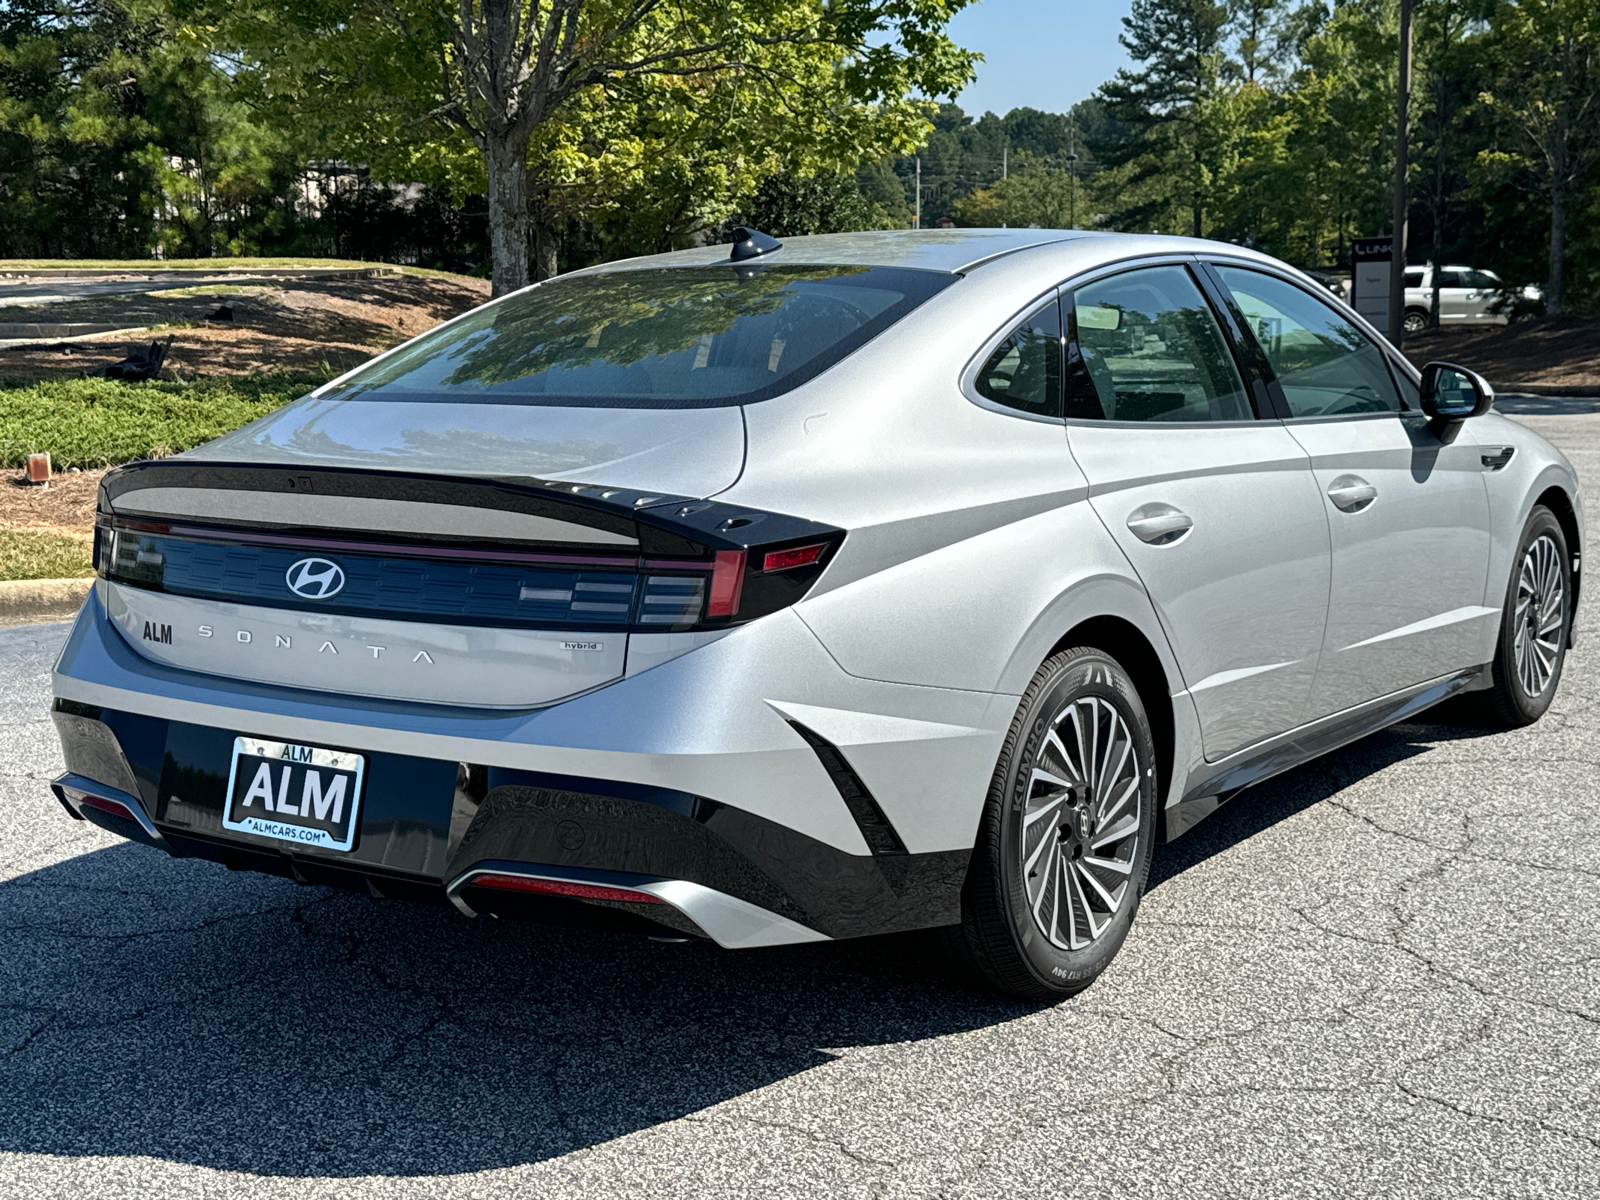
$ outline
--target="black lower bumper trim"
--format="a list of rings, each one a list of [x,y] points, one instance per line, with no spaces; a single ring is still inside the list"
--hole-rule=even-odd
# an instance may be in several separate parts
[[[108,762],[137,789],[137,797],[172,852],[312,883],[445,903],[445,885],[479,862],[493,861],[583,870],[615,871],[690,882],[733,896],[836,939],[956,924],[970,851],[853,855],[772,820],[710,798],[649,785],[439,761],[361,750],[368,760],[360,831],[352,851],[336,856],[226,833],[221,818],[235,732],[98,708],[56,706],[72,718],[61,731],[70,771],[104,770]],[[498,897],[490,910],[511,906]],[[522,908],[557,911],[543,903]]]

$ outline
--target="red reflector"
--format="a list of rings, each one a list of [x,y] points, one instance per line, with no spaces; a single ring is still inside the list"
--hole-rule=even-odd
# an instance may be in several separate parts
[[[124,819],[136,820],[134,814],[124,805],[115,801],[88,794],[83,794],[80,800],[80,806],[93,808]]]
[[[585,899],[646,903],[662,903],[659,898],[649,893],[631,889],[511,875],[490,873],[472,877],[467,883],[471,886],[479,886],[507,890],[532,892]]]
[[[706,610],[706,617],[726,617],[735,615],[739,609],[746,562],[746,551],[718,551],[715,556],[710,595]]]
[[[826,548],[826,543],[772,552],[765,555],[763,567],[763,572],[775,572],[812,564],[818,561]]]

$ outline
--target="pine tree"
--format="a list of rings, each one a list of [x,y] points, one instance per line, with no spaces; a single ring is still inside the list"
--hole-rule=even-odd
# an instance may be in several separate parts
[[[1188,208],[1193,236],[1203,236],[1208,179],[1208,107],[1217,94],[1223,59],[1223,39],[1228,20],[1228,5],[1207,0],[1134,0],[1119,40],[1142,70],[1121,69],[1098,93],[1108,115],[1128,128],[1132,136],[1123,144],[1094,147],[1106,165],[1116,168],[1127,199],[1110,216],[1119,225],[1156,229],[1170,223],[1176,209]]]

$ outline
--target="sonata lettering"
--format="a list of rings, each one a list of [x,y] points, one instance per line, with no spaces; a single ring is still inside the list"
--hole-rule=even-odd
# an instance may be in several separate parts
[[[173,630],[172,625],[149,621],[142,621],[142,640],[167,645],[173,644]],[[563,649],[571,651],[600,651],[604,649],[603,643],[590,641],[565,641],[560,644]],[[292,650],[294,646],[292,635],[273,633],[272,638],[274,649]],[[417,649],[410,660],[412,664],[436,665],[436,661],[430,651]],[[340,656],[341,652],[337,644],[329,638],[318,645],[317,653]],[[240,644],[254,644],[253,630],[235,630],[235,639]],[[210,639],[216,636],[215,626],[208,624],[201,624],[196,627],[198,637]],[[381,659],[381,655],[389,650],[388,646],[370,644],[365,647],[376,661]]]

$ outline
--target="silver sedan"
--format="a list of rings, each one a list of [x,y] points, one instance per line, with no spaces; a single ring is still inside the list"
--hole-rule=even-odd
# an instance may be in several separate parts
[[[1116,955],[1138,908],[1155,842],[1175,837],[1255,783],[1453,696],[1502,726],[1539,720],[1559,684],[1579,594],[1583,511],[1572,466],[1543,439],[1495,414],[1487,383],[1449,363],[1417,370],[1311,278],[1256,252],[1205,241],[1058,231],[949,230],[777,239],[745,229],[734,243],[592,268],[484,305],[205,448],[107,475],[97,516],[97,582],[55,671],[55,714],[69,769],[54,788],[69,812],[176,855],[490,913],[711,939],[730,949],[935,928],[973,976],[1011,995],[1051,1000],[1087,987]]]

